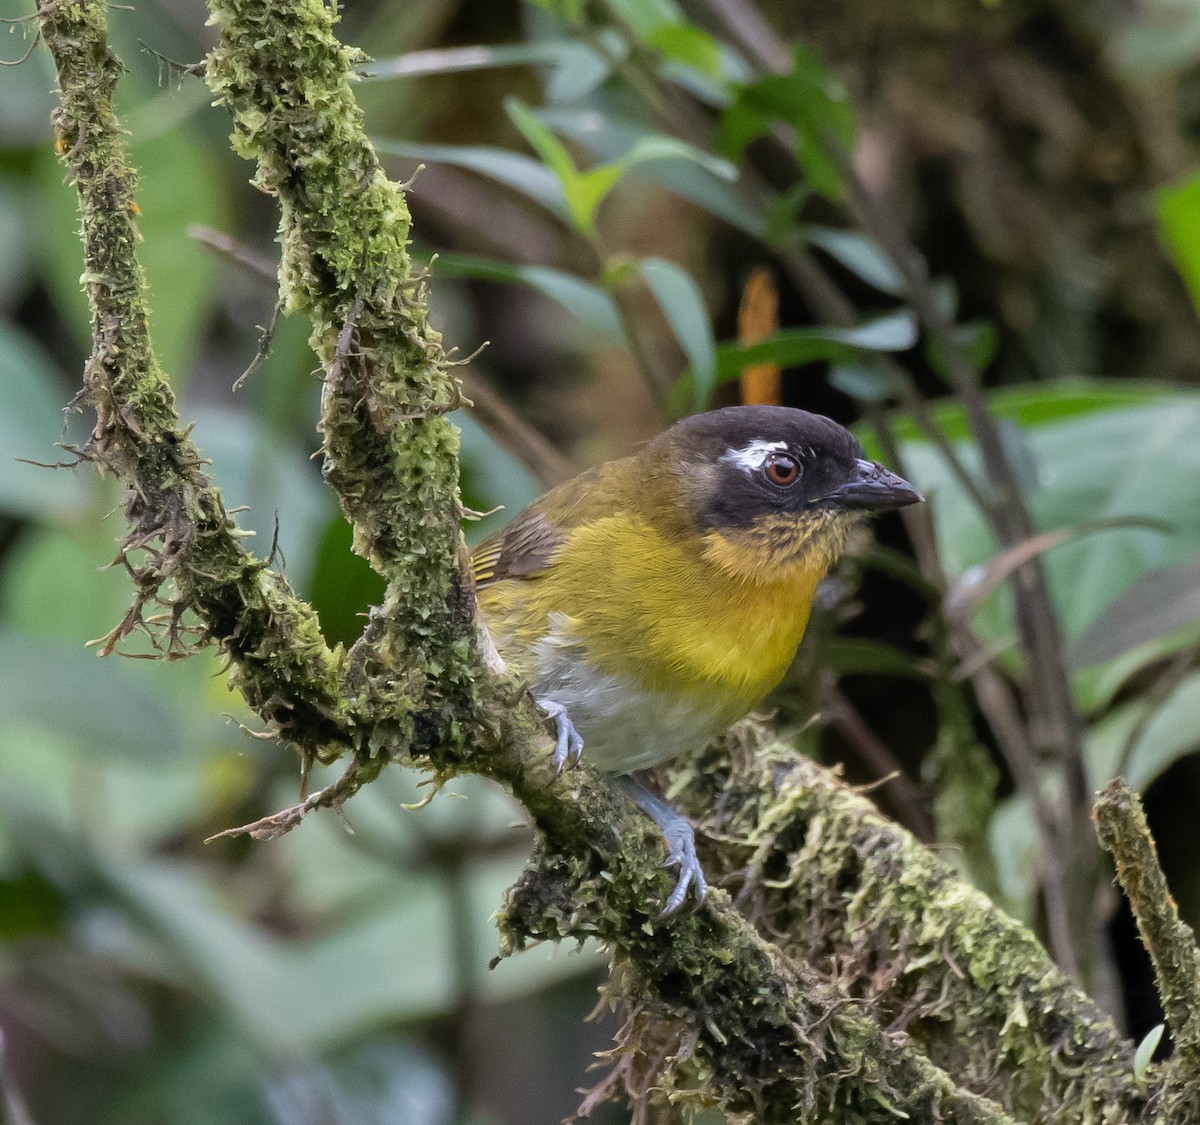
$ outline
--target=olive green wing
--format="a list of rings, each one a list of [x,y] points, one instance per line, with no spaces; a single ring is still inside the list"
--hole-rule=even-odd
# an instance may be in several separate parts
[[[508,527],[479,546],[472,554],[472,570],[477,588],[485,588],[506,579],[531,577],[547,568],[566,536],[542,511],[535,506],[519,514]]]

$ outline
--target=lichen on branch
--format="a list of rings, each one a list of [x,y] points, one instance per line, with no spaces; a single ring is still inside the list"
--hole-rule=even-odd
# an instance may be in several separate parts
[[[198,642],[215,641],[231,657],[231,680],[255,710],[289,738],[315,754],[346,746],[344,707],[339,689],[340,655],[325,646],[313,609],[294,596],[284,578],[242,548],[239,533],[178,415],[175,398],[151,346],[145,280],[136,252],[136,174],[127,162],[122,133],[113,109],[113,91],[124,68],[107,45],[107,6],[99,2],[47,3],[39,12],[42,34],[56,61],[61,99],[53,115],[57,148],[78,191],[84,241],[85,281],[92,317],[92,350],[74,406],[94,408],[97,420],[88,443],[76,454],[125,483],[124,505],[130,528],[118,559],[128,568],[135,590],[134,606],[103,643],[112,652],[134,633],[144,633],[165,657],[185,655]],[[198,640],[188,629],[193,613],[201,623]]]
[[[280,282],[284,308],[303,311],[312,319],[311,343],[325,370],[323,413],[325,472],[353,526],[355,547],[388,582],[384,601],[350,656],[346,684],[356,710],[369,715],[378,732],[371,753],[428,753],[446,762],[462,753],[479,713],[472,591],[463,576],[465,551],[459,526],[457,432],[444,415],[462,402],[438,333],[429,326],[424,284],[407,251],[410,217],[402,189],[388,180],[366,135],[350,85],[360,54],[336,40],[333,11],[318,0],[277,3],[213,0],[211,12],[221,36],[204,69],[211,90],[233,115],[235,150],[256,162],[255,185],[279,199],[281,243]]]

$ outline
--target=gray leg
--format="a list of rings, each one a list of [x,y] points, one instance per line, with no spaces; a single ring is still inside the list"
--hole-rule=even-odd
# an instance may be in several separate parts
[[[555,722],[556,732],[556,744],[552,756],[556,777],[564,767],[572,768],[579,763],[584,745],[583,739],[570,719],[565,706],[550,699],[537,699],[535,703]]]
[[[680,872],[677,884],[669,897],[660,917],[671,915],[682,905],[690,888],[698,905],[705,900],[708,888],[701,866],[696,855],[694,832],[688,821],[634,778],[629,776],[623,776],[616,779],[619,786],[660,828],[668,846],[668,854],[664,867],[678,866]]]

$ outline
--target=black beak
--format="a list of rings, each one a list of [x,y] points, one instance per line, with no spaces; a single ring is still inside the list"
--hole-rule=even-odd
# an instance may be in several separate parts
[[[852,477],[823,498],[827,502],[846,510],[879,511],[900,508],[923,501],[923,497],[912,485],[898,475],[876,463],[860,459],[856,461]]]

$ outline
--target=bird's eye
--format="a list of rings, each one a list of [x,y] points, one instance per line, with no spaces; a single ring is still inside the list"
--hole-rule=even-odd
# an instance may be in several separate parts
[[[791,454],[777,453],[772,455],[765,461],[763,470],[767,478],[772,484],[783,487],[791,485],[799,479],[801,471],[798,461]]]

